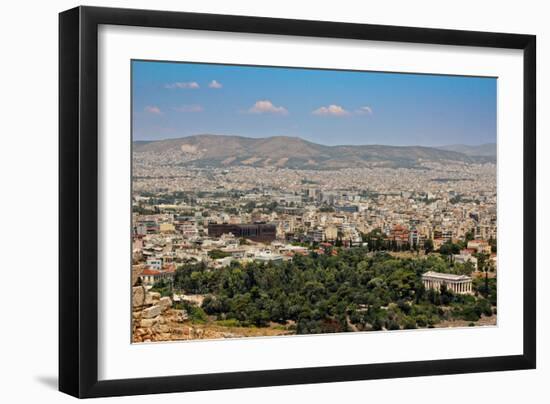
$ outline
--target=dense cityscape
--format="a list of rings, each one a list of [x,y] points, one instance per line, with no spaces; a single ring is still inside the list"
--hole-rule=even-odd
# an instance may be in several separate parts
[[[493,326],[497,324],[497,269],[496,78],[432,74],[132,60],[132,342],[138,342],[280,336],[352,332],[386,332],[414,329]]]
[[[134,291],[133,342],[314,333],[485,325],[496,325],[496,254],[497,224],[496,163],[489,159],[473,160],[417,159],[414,164],[389,164],[379,161],[328,169],[306,165],[290,166],[284,158],[246,158],[235,164],[234,159],[194,164],[199,158],[193,145],[180,145],[176,148],[158,149],[134,146],[133,161],[132,228],[132,280]]]

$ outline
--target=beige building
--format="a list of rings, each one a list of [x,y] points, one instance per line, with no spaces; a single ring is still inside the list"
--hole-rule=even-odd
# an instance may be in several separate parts
[[[422,280],[425,288],[428,289],[440,290],[442,285],[446,285],[447,289],[451,290],[457,294],[469,294],[473,293],[472,284],[472,278],[468,276],[434,272],[432,271],[428,271],[422,275]]]
[[[175,232],[175,226],[171,223],[161,223],[159,227],[160,232],[163,233],[171,233]]]
[[[474,270],[477,271],[478,269],[478,262],[477,258],[471,255],[467,254],[456,254],[452,256],[455,262],[455,263],[459,263],[464,264],[470,262],[473,266]]]
[[[491,254],[491,247],[487,241],[483,240],[470,240],[472,241],[468,241],[467,248],[476,250],[478,253]]]
[[[336,226],[330,225],[325,228],[325,239],[328,240],[333,241],[331,240],[336,240],[338,235],[338,230]]]

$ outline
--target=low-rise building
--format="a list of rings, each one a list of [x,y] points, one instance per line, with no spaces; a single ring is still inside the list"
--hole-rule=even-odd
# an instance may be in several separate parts
[[[450,290],[458,294],[470,294],[473,292],[472,285],[472,278],[469,276],[435,272],[429,271],[422,275],[422,279],[425,289],[441,290],[441,286],[445,285]]]
[[[456,254],[452,256],[456,264],[457,263],[464,264],[470,262],[473,266],[475,271],[477,271],[478,267],[478,262],[477,258],[471,255],[467,254]]]

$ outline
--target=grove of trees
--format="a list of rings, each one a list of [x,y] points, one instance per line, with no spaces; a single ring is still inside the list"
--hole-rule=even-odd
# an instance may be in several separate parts
[[[421,282],[421,275],[428,270],[451,273],[469,273],[472,269],[454,263],[436,253],[424,258],[397,259],[386,253],[369,253],[366,248],[358,247],[346,249],[336,248],[337,255],[311,253],[307,256],[296,255],[292,261],[280,263],[251,263],[244,265],[236,263],[222,269],[210,269],[204,263],[182,265],[177,270],[173,288],[186,293],[205,295],[201,311],[221,322],[241,325],[262,327],[277,323],[301,334],[364,330],[399,329],[432,327],[444,320],[462,320],[473,322],[496,311],[496,279],[474,281],[474,295],[457,295],[443,287],[440,291],[426,290]],[[195,314],[203,320],[202,312]]]

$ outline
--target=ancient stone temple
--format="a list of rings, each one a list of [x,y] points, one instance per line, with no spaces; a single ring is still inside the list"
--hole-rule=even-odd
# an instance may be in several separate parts
[[[445,284],[447,288],[457,294],[468,294],[473,293],[472,286],[472,279],[470,276],[441,273],[430,271],[422,274],[422,279],[425,289],[434,289],[439,291],[442,285]]]

